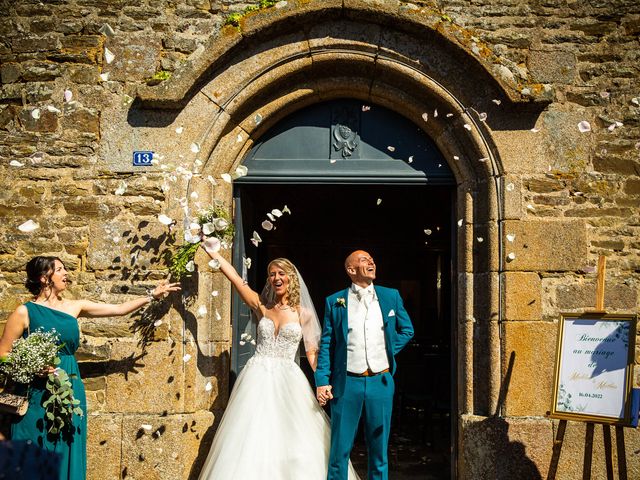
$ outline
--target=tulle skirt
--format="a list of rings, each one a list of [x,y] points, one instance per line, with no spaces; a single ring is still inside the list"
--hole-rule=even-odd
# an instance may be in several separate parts
[[[230,397],[229,402],[200,475],[200,480],[326,480],[330,440],[330,425],[328,417],[318,404],[307,379],[296,363],[291,360],[275,357],[255,355],[249,361],[237,379]],[[358,480],[357,476],[350,464],[349,480]]]

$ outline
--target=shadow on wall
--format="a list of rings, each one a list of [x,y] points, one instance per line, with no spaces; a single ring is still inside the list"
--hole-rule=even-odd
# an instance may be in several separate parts
[[[468,423],[465,429],[463,449],[462,453],[466,470],[464,475],[468,478],[489,478],[497,480],[541,480],[543,477],[535,463],[526,455],[525,446],[522,442],[511,441],[508,434],[509,424],[505,419],[498,416],[507,394],[511,377],[515,363],[516,353],[512,351],[509,360],[508,367],[501,386],[497,409],[493,416],[479,422]]]

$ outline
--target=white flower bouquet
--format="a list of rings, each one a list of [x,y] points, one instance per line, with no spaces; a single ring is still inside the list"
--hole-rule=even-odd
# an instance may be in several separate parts
[[[0,358],[0,372],[7,378],[17,383],[28,384],[32,383],[36,377],[44,372],[50,367],[61,363],[57,353],[65,344],[59,344],[59,337],[55,329],[46,332],[39,328],[24,338],[20,338],[14,341],[11,350],[7,356]],[[74,398],[72,385],[70,381],[75,375],[69,376],[63,369],[57,368],[52,372],[48,374],[45,388],[49,394],[43,405],[45,409],[45,420],[48,426],[48,432],[52,434],[59,434],[71,420],[73,414],[84,415],[79,400]]]
[[[219,239],[223,248],[228,248],[231,244],[234,233],[234,227],[229,212],[222,202],[217,201],[214,205],[199,211],[196,218],[189,224],[184,233],[184,237],[185,243],[179,247],[172,257],[169,269],[172,275],[178,279],[189,275],[194,272],[195,266],[193,261],[199,245],[203,239],[215,237]]]

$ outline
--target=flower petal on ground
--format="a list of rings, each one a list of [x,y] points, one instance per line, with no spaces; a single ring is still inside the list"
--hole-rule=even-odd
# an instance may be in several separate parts
[[[578,123],[578,128],[581,133],[586,133],[591,131],[591,126],[589,122],[585,121],[582,121]]]

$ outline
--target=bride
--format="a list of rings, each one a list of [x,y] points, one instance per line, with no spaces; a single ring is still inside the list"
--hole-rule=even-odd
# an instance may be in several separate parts
[[[227,261],[219,253],[220,243],[216,238],[209,238],[202,245],[211,258],[220,262],[220,269],[231,282],[259,320],[257,330],[258,334],[256,351],[238,377],[201,473],[200,480],[326,480],[330,440],[330,426],[328,418],[318,403],[304,374],[294,360],[300,342],[303,338],[307,359],[315,372],[321,328],[306,286],[295,266],[285,258],[274,259],[269,265],[267,282],[261,295],[250,288]],[[358,480],[357,475],[350,463],[349,480]]]

